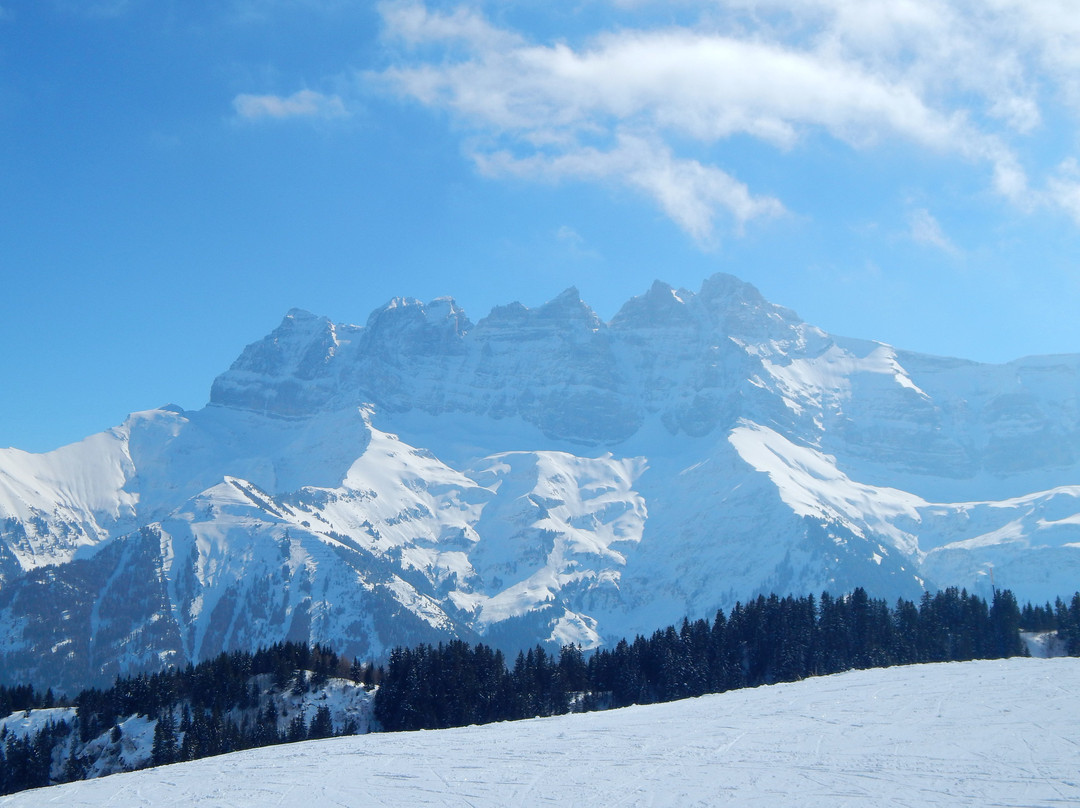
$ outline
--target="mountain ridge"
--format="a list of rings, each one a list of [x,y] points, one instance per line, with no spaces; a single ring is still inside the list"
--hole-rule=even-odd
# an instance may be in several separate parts
[[[926,588],[955,585],[982,592],[995,583],[1038,601],[1074,590],[1080,559],[1080,355],[1028,358],[996,366],[906,352],[880,342],[828,335],[731,275],[717,274],[696,293],[657,282],[603,323],[572,287],[538,309],[508,303],[474,323],[451,298],[390,300],[359,327],[295,309],[213,381],[208,406],[191,412],[172,406],[133,414],[120,426],[44,455],[0,450],[0,671],[82,685],[151,660],[194,661],[230,648],[293,638],[335,644],[344,654],[375,657],[401,642],[484,637],[509,649],[542,641],[593,646],[689,617],[705,616],[762,592],[840,592],[862,585],[875,596],[916,598]],[[103,612],[131,642],[75,639],[77,629],[93,633]],[[119,583],[143,594],[129,610],[106,592]]]

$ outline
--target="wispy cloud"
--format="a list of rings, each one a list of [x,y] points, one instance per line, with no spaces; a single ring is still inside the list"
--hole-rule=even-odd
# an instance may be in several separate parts
[[[385,23],[388,34],[410,45],[416,45],[436,41],[459,41],[481,49],[516,47],[526,43],[521,36],[494,26],[482,15],[471,9],[460,7],[448,14],[430,11],[420,2],[381,2],[378,7]]]
[[[959,256],[961,251],[945,234],[936,218],[926,208],[918,208],[909,214],[910,236],[912,240],[919,244],[936,248],[954,257]]]
[[[1046,196],[1031,190],[1028,174],[1011,141],[1041,125],[1040,86],[1032,65],[1057,65],[1058,87],[1067,96],[1074,64],[1080,68],[1080,57],[1049,34],[1054,15],[1032,11],[1018,0],[998,0],[987,8],[973,0],[862,0],[733,0],[719,4],[699,24],[601,33],[580,45],[534,43],[518,32],[496,26],[472,6],[444,12],[407,0],[380,5],[388,41],[407,45],[394,66],[367,77],[396,93],[450,113],[473,134],[468,151],[487,174],[621,183],[647,194],[682,228],[700,243],[712,243],[722,218],[737,226],[783,212],[783,201],[755,191],[723,167],[722,144],[734,136],[748,136],[789,152],[815,131],[863,150],[895,138],[987,168],[990,187],[1020,207],[1031,208]],[[1080,53],[1080,24],[1074,41]],[[1073,43],[1072,30],[1060,36]]]
[[[345,104],[338,95],[326,95],[305,89],[288,96],[240,94],[233,99],[233,107],[240,118],[248,120],[302,118],[335,118],[347,115]]]
[[[473,157],[481,171],[490,176],[517,176],[549,181],[563,179],[600,180],[622,184],[643,192],[652,197],[670,218],[704,246],[708,246],[714,237],[714,226],[718,208],[727,211],[739,225],[759,216],[774,216],[783,212],[782,203],[770,197],[754,197],[746,186],[719,169],[693,160],[676,158],[664,144],[620,133],[615,144],[605,149],[574,145],[557,150],[555,154],[539,153],[518,157],[508,151],[474,152]]]
[[[1050,204],[1064,211],[1080,225],[1080,165],[1073,157],[1063,161],[1049,181],[1046,197]]]
[[[584,237],[573,228],[568,225],[561,225],[554,234],[555,239],[565,252],[566,255],[574,259],[583,259],[591,261],[603,260],[601,254],[595,250],[589,248]]]

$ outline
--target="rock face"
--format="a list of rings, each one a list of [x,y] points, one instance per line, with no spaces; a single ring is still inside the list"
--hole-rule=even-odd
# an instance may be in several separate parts
[[[879,343],[829,336],[731,276],[716,275],[694,293],[657,282],[604,324],[572,288],[537,310],[510,303],[473,324],[452,300],[393,300],[355,327],[293,309],[270,335],[251,345],[213,384],[209,406],[189,413],[172,406],[133,415],[121,426],[45,455],[0,450],[0,679],[69,688],[107,681],[120,672],[176,664],[283,639],[327,642],[343,653],[378,659],[394,645],[465,636],[511,649],[539,642],[597,645],[766,593],[843,592],[860,585],[878,597],[917,597],[924,589],[956,584],[986,595],[992,583],[1039,602],[1073,592],[1080,574],[1080,356],[1037,357],[997,366],[907,353]]]

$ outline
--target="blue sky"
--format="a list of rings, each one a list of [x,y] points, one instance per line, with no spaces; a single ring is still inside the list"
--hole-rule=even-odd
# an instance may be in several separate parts
[[[0,0],[0,445],[45,451],[121,422],[128,412],[173,402],[194,410],[206,402],[212,378],[294,306],[355,323],[393,296],[454,296],[475,321],[500,302],[540,305],[573,284],[604,319],[657,278],[694,290],[714,271],[732,272],[825,330],[927,352],[997,362],[1029,354],[1080,351],[1080,142],[1080,19],[1071,0],[787,0],[431,3],[330,0]]]

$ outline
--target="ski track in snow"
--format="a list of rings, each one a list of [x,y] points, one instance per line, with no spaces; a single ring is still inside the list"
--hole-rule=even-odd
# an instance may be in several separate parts
[[[1058,658],[941,664],[863,671],[652,706],[441,731],[371,735],[273,747],[0,798],[0,806],[220,806],[230,808],[273,806],[535,806],[822,806],[1059,806],[1080,804],[1080,725],[1077,721],[1080,660]]]

